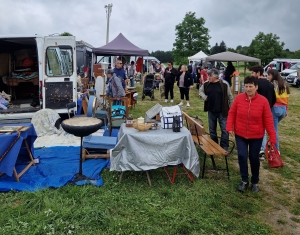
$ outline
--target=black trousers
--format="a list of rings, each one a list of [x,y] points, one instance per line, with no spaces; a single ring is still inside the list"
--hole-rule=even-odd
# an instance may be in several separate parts
[[[180,87],[179,86],[180,92],[180,96],[181,100],[184,100],[184,97],[185,95],[186,101],[189,101],[189,92],[190,88]]]
[[[168,95],[170,91],[170,98],[173,99],[174,97],[173,88],[174,90],[174,83],[165,83],[165,99],[168,99]]]

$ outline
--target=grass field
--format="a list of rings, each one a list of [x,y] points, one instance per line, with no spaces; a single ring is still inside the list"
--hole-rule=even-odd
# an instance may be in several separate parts
[[[235,151],[229,160],[231,179],[227,179],[225,172],[208,172],[205,179],[196,179],[193,184],[184,176],[178,177],[174,185],[170,184],[163,170],[159,169],[151,171],[152,188],[148,186],[145,172],[125,172],[121,183],[118,182],[118,173],[105,169],[101,176],[104,181],[104,187],[97,187],[89,185],[81,186],[70,185],[57,189],[49,189],[31,193],[21,192],[0,193],[0,234],[260,234],[300,234],[300,145],[300,139],[298,131],[300,130],[299,109],[300,103],[300,91],[292,87],[288,115],[279,125],[281,151],[285,166],[281,169],[269,169],[265,160],[261,166],[260,192],[255,194],[250,191],[243,194],[239,193],[236,188],[240,181]],[[191,107],[181,107],[191,116],[199,116],[204,122],[207,130],[207,113],[203,113],[203,101],[198,98],[198,91],[194,89],[190,92],[191,100]],[[155,90],[155,100],[150,102],[150,97],[146,97],[144,101],[141,101],[141,86],[137,84],[139,96],[138,104],[129,113],[136,117],[143,116],[147,110],[157,103],[165,105],[160,98],[157,90]],[[175,104],[180,102],[178,89],[175,85]],[[224,159],[217,161],[217,165],[224,166]],[[200,164],[202,163],[202,154],[199,150]]]

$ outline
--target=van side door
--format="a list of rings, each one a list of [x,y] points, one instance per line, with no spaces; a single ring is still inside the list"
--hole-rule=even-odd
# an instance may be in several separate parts
[[[76,60],[76,44],[75,37],[71,36],[50,36],[44,38],[44,69],[42,85],[43,108],[55,109],[59,113],[67,113],[66,105],[71,102],[76,101],[77,91],[77,83]]]

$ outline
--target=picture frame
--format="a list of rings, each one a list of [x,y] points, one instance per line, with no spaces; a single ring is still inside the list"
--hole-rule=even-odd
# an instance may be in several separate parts
[[[0,128],[0,132],[8,132],[19,131],[24,127],[22,126],[1,126]]]

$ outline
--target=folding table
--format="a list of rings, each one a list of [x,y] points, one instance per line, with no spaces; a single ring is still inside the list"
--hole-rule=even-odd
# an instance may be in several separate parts
[[[184,126],[180,132],[175,132],[171,129],[167,129],[149,130],[144,132],[140,132],[133,128],[128,128],[123,123],[118,134],[118,142],[114,149],[111,152],[111,159],[110,171],[118,171],[122,172],[120,178],[121,180],[122,173],[125,171],[146,171],[148,179],[149,185],[151,184],[148,173],[149,170],[170,166],[175,166],[171,179],[170,175],[166,172],[171,182],[173,184],[177,173],[178,165],[184,165],[184,170],[190,170],[197,178],[200,173],[200,168],[199,157],[190,133]],[[188,176],[192,182],[192,176],[190,172]]]
[[[21,177],[30,167],[30,166],[34,165],[34,161],[33,157],[34,151],[33,143],[37,137],[34,127],[31,123],[21,123],[15,124],[0,124],[0,126],[22,126],[27,130],[17,132],[7,133],[1,133],[0,138],[0,176],[4,173],[10,176],[14,175],[15,179],[19,182]],[[18,164],[18,160],[22,160],[23,159],[18,159],[20,155],[21,156],[26,158],[25,168],[22,171],[18,173],[16,169],[16,164]]]

